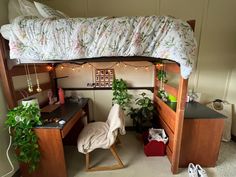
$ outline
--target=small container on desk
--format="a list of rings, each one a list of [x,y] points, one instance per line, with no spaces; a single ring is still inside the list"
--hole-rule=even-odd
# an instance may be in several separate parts
[[[149,133],[150,132],[146,131],[141,135],[143,136],[144,146],[144,152],[146,156],[164,156],[166,153],[166,144],[163,143],[165,142],[160,142],[156,140],[153,140],[149,141],[148,139]]]

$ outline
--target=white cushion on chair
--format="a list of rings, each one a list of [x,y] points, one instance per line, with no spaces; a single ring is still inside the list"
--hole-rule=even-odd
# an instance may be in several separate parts
[[[113,145],[116,139],[118,133],[118,129],[121,134],[125,134],[124,121],[124,115],[123,111],[120,107],[119,105],[114,105],[110,111],[107,122],[98,122],[90,123],[84,127],[84,128],[79,135],[77,144],[78,148],[78,151],[85,154],[90,152],[98,148],[106,149],[110,148],[111,145]]]
[[[86,126],[84,128],[80,134],[78,138],[78,151],[82,153],[88,153],[97,148],[102,148],[107,149],[110,147],[107,136],[109,128],[107,124],[104,122],[93,122],[95,123],[90,123]]]

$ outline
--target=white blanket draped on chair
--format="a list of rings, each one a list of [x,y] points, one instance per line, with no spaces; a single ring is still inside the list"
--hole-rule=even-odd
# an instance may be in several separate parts
[[[106,122],[96,122],[90,123],[84,127],[78,138],[78,151],[82,153],[86,154],[92,151],[97,148],[108,149],[115,143],[116,138],[119,132],[122,136],[126,133],[125,129],[124,120],[124,113],[120,106],[116,103],[111,109],[108,118]]]

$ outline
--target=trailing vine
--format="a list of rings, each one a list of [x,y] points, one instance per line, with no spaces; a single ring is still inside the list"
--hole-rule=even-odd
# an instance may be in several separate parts
[[[34,126],[41,125],[42,123],[40,119],[40,114],[39,108],[35,105],[30,104],[25,106],[21,105],[9,111],[7,115],[6,125],[10,127],[11,128],[12,144],[15,150],[16,150],[16,154],[18,161],[24,163],[28,165],[29,172],[31,172],[35,171],[40,160],[40,154],[38,142],[38,138],[34,131],[32,130]]]

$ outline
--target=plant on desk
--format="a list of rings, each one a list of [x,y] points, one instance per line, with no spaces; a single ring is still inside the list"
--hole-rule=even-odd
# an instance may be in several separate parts
[[[38,107],[35,105],[31,104],[25,106],[21,105],[9,111],[7,115],[6,125],[11,129],[12,143],[13,146],[16,151],[17,158],[19,162],[27,164],[29,172],[31,172],[35,171],[38,164],[40,160],[40,153],[38,143],[38,139],[36,135],[32,129],[34,126],[41,125],[42,123],[40,119],[40,111]]]
[[[133,123],[135,128],[137,132],[143,132],[145,128],[149,128],[152,127],[153,117],[154,111],[154,107],[152,101],[149,97],[146,96],[146,92],[145,94],[144,92],[140,94],[141,97],[136,99],[135,102],[135,104],[139,107],[137,108],[131,108],[129,114],[131,118],[132,120],[133,118]]]

